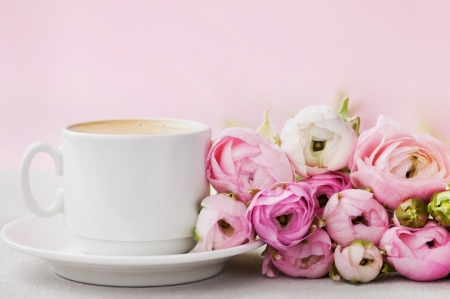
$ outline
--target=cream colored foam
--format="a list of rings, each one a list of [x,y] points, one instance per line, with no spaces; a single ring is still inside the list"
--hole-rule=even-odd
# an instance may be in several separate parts
[[[171,134],[187,133],[198,130],[198,126],[194,123],[183,122],[179,121],[161,120],[143,120],[139,119],[137,120],[114,120],[94,122],[76,124],[69,127],[68,130],[76,132],[95,134],[133,135],[148,135]]]

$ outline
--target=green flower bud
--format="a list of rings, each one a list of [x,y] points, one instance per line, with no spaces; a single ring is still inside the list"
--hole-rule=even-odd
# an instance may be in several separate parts
[[[430,203],[428,206],[428,211],[436,221],[437,221],[442,225],[447,227],[450,226],[450,191],[445,191],[441,192],[437,192],[433,195]]]
[[[411,198],[402,202],[396,209],[395,214],[400,224],[407,227],[414,228],[420,228],[424,226],[428,218],[429,214],[427,210],[427,207],[421,199],[417,198]]]

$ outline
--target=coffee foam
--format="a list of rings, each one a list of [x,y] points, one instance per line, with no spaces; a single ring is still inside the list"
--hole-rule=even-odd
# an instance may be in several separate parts
[[[128,135],[150,135],[173,134],[187,133],[199,130],[202,128],[200,124],[173,120],[156,120],[135,119],[131,120],[111,120],[76,124],[68,127],[68,130],[75,132],[94,134]]]

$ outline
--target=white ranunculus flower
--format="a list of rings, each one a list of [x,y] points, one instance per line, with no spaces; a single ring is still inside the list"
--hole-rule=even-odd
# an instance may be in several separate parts
[[[383,259],[379,249],[370,242],[369,242],[359,240],[355,241],[349,246],[341,250],[341,245],[337,245],[334,255],[336,268],[342,278],[352,283],[361,282],[363,283],[368,282],[377,278],[381,271],[383,266]]]
[[[297,174],[303,177],[307,177],[329,171],[336,171],[344,168],[348,166],[348,162],[355,149],[357,140],[357,134],[331,107],[323,105],[308,106],[299,111],[295,117],[287,121],[281,132],[280,139],[282,148],[295,168]]]

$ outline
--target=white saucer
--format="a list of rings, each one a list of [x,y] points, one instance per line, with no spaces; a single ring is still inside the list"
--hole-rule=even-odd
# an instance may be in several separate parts
[[[226,261],[235,256],[261,247],[265,243],[260,240],[232,248],[207,252],[158,256],[110,256],[88,255],[83,252],[63,226],[63,220],[61,214],[48,218],[39,218],[35,216],[23,217],[8,224],[1,230],[1,238],[9,247],[20,252],[40,258],[50,262],[57,274],[71,280],[92,284],[114,286],[158,286],[179,284],[197,281],[211,277],[219,273],[224,268]]]

